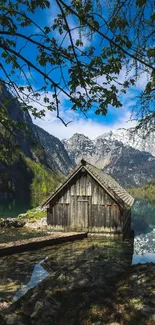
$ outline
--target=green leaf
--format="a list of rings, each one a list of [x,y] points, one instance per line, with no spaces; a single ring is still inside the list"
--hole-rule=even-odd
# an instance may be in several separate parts
[[[146,4],[146,0],[136,0],[136,5],[140,7],[141,7]]]

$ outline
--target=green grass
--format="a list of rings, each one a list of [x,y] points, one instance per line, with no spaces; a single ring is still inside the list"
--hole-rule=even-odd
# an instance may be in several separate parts
[[[21,217],[20,216],[20,220],[24,221],[28,220],[31,223],[41,220],[44,216],[45,218],[47,214],[46,211],[38,211],[37,208],[33,208],[33,209],[27,211],[25,215]]]

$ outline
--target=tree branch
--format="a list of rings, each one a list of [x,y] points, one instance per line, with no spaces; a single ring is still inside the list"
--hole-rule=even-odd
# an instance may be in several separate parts
[[[101,36],[106,39],[109,43],[114,45],[114,46],[120,50],[125,54],[131,58],[139,62],[147,67],[152,70],[155,71],[155,67],[154,67],[148,63],[142,60],[126,50],[114,41],[109,37],[103,33],[95,27],[85,18],[83,18],[84,23],[87,25]],[[56,0],[58,1],[68,10],[80,20],[81,18],[79,14],[68,5],[62,0]]]

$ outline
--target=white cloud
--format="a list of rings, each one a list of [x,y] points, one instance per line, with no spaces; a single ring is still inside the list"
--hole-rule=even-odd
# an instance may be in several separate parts
[[[67,18],[67,20],[69,27],[71,31],[72,39],[75,45],[76,39],[77,41],[80,37],[81,35],[81,41],[83,42],[83,46],[78,48],[80,48],[82,50],[86,47],[90,45],[90,41],[86,35],[81,30],[81,33],[80,34],[79,24],[77,19],[71,15],[70,14]],[[54,21],[58,14],[61,14],[60,10],[57,5],[55,1],[52,1],[51,4],[51,8],[52,10],[47,11],[47,19],[49,26],[53,25]],[[66,47],[70,45],[71,45],[70,39],[68,33],[65,37],[66,32],[64,31],[61,35],[57,29],[54,31],[54,35],[57,41],[61,44],[62,40],[63,42],[63,46]]]
[[[44,129],[51,134],[59,138],[59,139],[70,138],[73,134],[78,133],[84,134],[84,135],[89,137],[89,138],[93,139],[102,134],[110,131],[111,130],[115,130],[119,128],[127,128],[135,126],[135,122],[134,121],[130,121],[130,112],[125,108],[121,108],[120,111],[120,118],[117,118],[117,120],[109,125],[107,125],[106,120],[106,116],[105,118],[105,122],[98,122],[91,119],[90,118],[86,119],[85,117],[81,116],[81,117],[76,113],[72,111],[69,110],[64,112],[61,116],[65,119],[65,121],[71,120],[74,122],[70,123],[66,128],[61,121],[57,119],[56,114],[53,112],[47,112],[46,117],[43,119],[38,119],[34,120],[34,124],[35,123],[39,126]]]
[[[150,78],[149,74],[143,71],[139,71],[139,76],[138,74],[137,80],[135,80],[135,86],[132,86],[131,88],[136,90],[140,90],[140,91],[144,90],[146,85],[150,79]],[[122,83],[126,80],[130,78],[133,79],[136,79],[135,75],[135,71],[134,66],[131,70],[130,68],[130,72],[127,72],[127,70],[125,66],[124,66],[121,71],[118,77],[118,81],[121,83]]]
[[[51,134],[61,139],[69,138],[75,133],[81,133],[90,138],[93,139],[102,134],[110,131],[111,130],[115,130],[119,128],[127,128],[131,127],[135,125],[135,121],[130,121],[131,113],[131,107],[134,103],[133,99],[130,96],[125,98],[124,106],[122,108],[118,108],[110,107],[107,114],[107,117],[98,117],[97,121],[95,120],[96,116],[91,110],[88,119],[81,113],[77,111],[72,111],[70,108],[70,104],[69,100],[65,94],[61,93],[59,96],[61,101],[60,110],[60,115],[63,120],[67,123],[67,122],[72,121],[67,127],[57,118],[55,110],[52,112],[46,109],[46,116],[41,119],[36,119],[32,118],[35,124],[36,124]],[[44,104],[43,99],[44,95],[42,93],[39,100],[40,104],[35,102],[35,106],[38,111],[42,108],[41,104]],[[53,101],[52,92],[48,92],[48,97]],[[109,123],[109,117],[111,116],[113,122]],[[34,106],[34,103],[31,104]]]

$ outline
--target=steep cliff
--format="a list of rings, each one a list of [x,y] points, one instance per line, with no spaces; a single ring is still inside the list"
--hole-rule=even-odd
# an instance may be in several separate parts
[[[46,158],[46,163],[49,168],[56,172],[61,172],[62,174],[67,176],[72,168],[76,166],[75,165],[70,158],[63,144],[59,139],[55,137],[36,125],[35,124],[35,128],[39,138],[39,142],[42,146],[44,150]]]
[[[54,189],[63,178],[63,176],[69,172],[69,168],[73,165],[63,145],[60,140],[50,135],[33,124],[31,117],[28,111],[23,109],[20,102],[11,95],[5,87],[0,86],[0,107],[6,111],[13,126],[13,131],[12,135],[3,125],[0,125],[0,200],[8,196],[12,196],[25,197],[26,200],[32,200],[33,195],[47,195]]]

